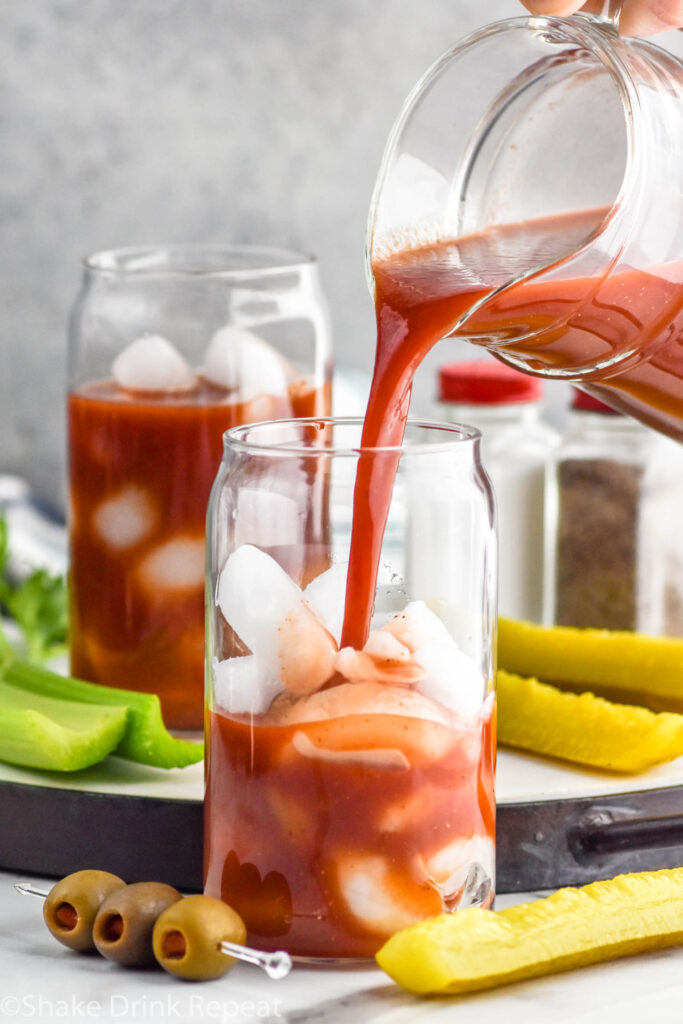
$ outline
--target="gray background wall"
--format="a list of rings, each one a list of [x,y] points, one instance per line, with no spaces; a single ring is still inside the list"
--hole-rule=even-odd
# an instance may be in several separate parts
[[[20,471],[45,495],[63,500],[64,447],[65,327],[69,306],[78,288],[80,257],[100,248],[163,241],[237,241],[305,248],[318,254],[333,315],[337,362],[370,370],[374,340],[372,309],[363,274],[362,251],[368,203],[387,132],[407,91],[430,62],[447,46],[480,24],[522,12],[515,0],[89,0],[0,0],[3,27],[0,51],[0,471]],[[443,345],[422,374],[416,405],[421,412],[428,406],[434,363],[446,358]]]

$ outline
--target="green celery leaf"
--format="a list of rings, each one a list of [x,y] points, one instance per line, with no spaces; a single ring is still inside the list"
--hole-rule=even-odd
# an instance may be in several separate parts
[[[68,622],[68,605],[65,577],[52,575],[44,569],[39,569],[10,592],[3,595],[4,602],[9,612],[22,629],[27,643],[29,659],[43,661],[62,652],[66,646]]]

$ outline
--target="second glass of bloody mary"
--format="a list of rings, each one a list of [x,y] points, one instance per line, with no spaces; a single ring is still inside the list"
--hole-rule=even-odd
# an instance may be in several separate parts
[[[205,891],[231,904],[245,920],[251,945],[284,949],[299,959],[352,959],[372,956],[389,936],[402,927],[438,913],[492,903],[494,888],[494,660],[496,549],[493,494],[479,458],[479,431],[463,426],[409,423],[402,444],[364,449],[361,420],[304,419],[237,427],[225,433],[225,456],[212,492],[208,521],[207,642],[207,772],[205,818]],[[364,531],[355,553],[351,551],[351,524],[366,512],[380,532]]]
[[[85,260],[83,285],[71,318],[68,414],[69,423],[71,672],[82,678],[114,686],[159,693],[166,724],[176,728],[201,728],[203,717],[205,519],[209,492],[221,458],[223,431],[240,423],[276,417],[329,414],[331,361],[328,316],[313,257],[275,249],[216,245],[135,248],[99,253]]]

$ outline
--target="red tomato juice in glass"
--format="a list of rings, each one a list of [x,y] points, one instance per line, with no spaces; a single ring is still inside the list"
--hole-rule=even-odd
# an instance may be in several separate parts
[[[205,520],[208,497],[221,456],[223,431],[243,422],[287,416],[322,415],[329,411],[329,384],[316,388],[300,380],[290,386],[288,397],[260,395],[243,402],[230,400],[225,390],[201,379],[191,394],[150,394],[128,391],[109,381],[86,383],[72,392],[68,400],[70,491],[71,670],[75,676],[113,686],[159,694],[166,724],[176,729],[201,728],[203,717]]]
[[[370,957],[395,930],[457,905],[465,877],[455,880],[442,895],[454,863],[489,860],[494,824],[492,727],[490,716],[458,731],[446,720],[439,722],[400,713],[349,713],[345,706],[343,716],[283,726],[276,710],[270,716],[276,724],[252,724],[212,712],[207,731],[211,764],[206,813],[206,891],[227,901],[244,917],[251,941],[269,949],[284,948],[294,955],[313,958]],[[405,757],[405,765],[368,764],[368,749],[400,751]],[[364,753],[363,759],[311,760],[311,746],[353,755],[354,748]],[[368,708],[372,695],[362,694]]]

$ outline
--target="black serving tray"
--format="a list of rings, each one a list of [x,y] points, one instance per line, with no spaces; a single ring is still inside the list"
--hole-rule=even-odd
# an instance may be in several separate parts
[[[111,758],[98,767],[63,778],[55,773],[37,773],[0,765],[0,867],[24,877],[34,874],[59,877],[80,868],[96,866],[132,881],[155,879],[194,892],[202,888],[202,765],[167,773]],[[612,776],[575,769],[530,756],[502,750],[498,767],[497,889],[500,893],[554,888],[566,884],[582,884],[624,872],[683,866],[683,759],[635,777]]]

